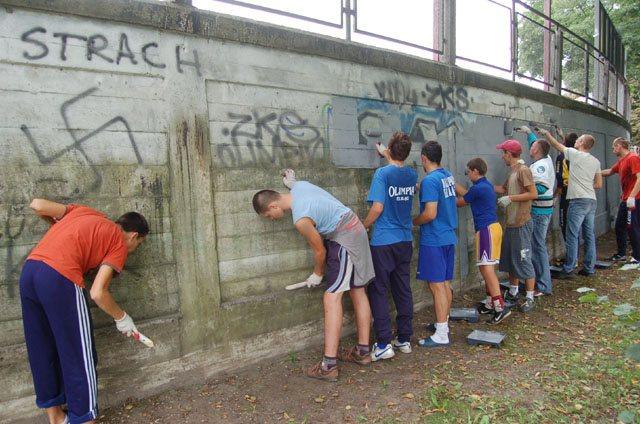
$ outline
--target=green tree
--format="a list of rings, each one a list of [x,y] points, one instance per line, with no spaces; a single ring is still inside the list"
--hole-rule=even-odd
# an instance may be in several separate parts
[[[621,36],[627,53],[626,75],[630,90],[632,105],[631,120],[634,138],[638,136],[640,124],[640,90],[638,86],[640,79],[640,43],[640,0],[601,0]],[[544,20],[532,12],[526,11],[518,19],[518,71],[541,80],[543,76],[543,48]],[[552,0],[552,18],[590,43],[594,45],[595,21],[595,9],[593,0]],[[574,37],[567,33],[563,45],[562,69],[563,75],[563,86],[577,92],[582,93],[584,89],[585,77],[584,67],[585,59],[583,50],[574,44],[585,47]],[[528,4],[539,11],[543,10],[544,0],[528,0]],[[593,87],[596,81],[593,74],[593,68],[590,68],[590,87]]]

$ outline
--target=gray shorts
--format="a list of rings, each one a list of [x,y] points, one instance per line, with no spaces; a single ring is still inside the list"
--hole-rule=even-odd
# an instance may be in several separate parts
[[[531,220],[524,225],[516,228],[506,228],[504,234],[501,247],[501,253],[499,267],[499,271],[507,272],[512,277],[522,280],[535,278],[535,273],[532,261],[532,236],[533,224]]]

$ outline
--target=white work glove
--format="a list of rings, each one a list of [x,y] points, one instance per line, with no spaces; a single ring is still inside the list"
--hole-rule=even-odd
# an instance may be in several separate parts
[[[306,280],[307,287],[314,287],[320,285],[322,281],[323,277],[318,275],[314,273],[312,273]]]
[[[384,157],[384,153],[388,150],[386,146],[380,142],[378,142],[376,143],[376,147],[378,154],[382,157]]]
[[[627,200],[626,203],[628,209],[631,210],[635,209],[636,205],[635,202],[635,198],[630,196]]]
[[[120,319],[115,319],[116,326],[119,331],[128,337],[129,337],[134,333],[139,333],[131,317],[125,312],[125,315]]]
[[[298,181],[296,179],[294,170],[290,169],[284,169],[284,170],[280,172],[283,177],[283,183],[287,188],[291,189],[296,181]]]
[[[520,131],[528,134],[532,132],[530,128],[526,126],[522,125],[524,126],[520,126],[519,129]]]
[[[298,283],[291,284],[285,287],[286,290],[293,290],[305,287],[311,288],[319,285],[322,281],[323,277],[316,274],[312,273],[305,281]]]
[[[505,208],[509,206],[511,203],[512,202],[509,196],[503,196],[498,199],[498,203],[501,207]]]

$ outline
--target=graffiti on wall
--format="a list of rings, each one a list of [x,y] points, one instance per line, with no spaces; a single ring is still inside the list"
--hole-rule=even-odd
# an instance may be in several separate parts
[[[50,175],[34,178],[32,187],[36,187],[38,191],[62,200],[81,200],[99,191],[103,184],[103,176],[100,165],[88,155],[84,147],[88,141],[94,140],[102,133],[123,129],[128,142],[131,147],[130,151],[137,164],[144,164],[129,121],[122,116],[116,116],[94,129],[82,134],[78,122],[73,120],[73,111],[83,107],[83,100],[97,92],[98,87],[92,87],[63,102],[59,109],[64,126],[64,131],[69,137],[69,142],[53,151],[45,152],[27,125],[23,124],[20,127],[34,155],[40,165],[55,165],[61,157],[74,158],[80,166],[72,172],[81,172],[82,176],[78,175],[68,178],[65,169],[76,168],[60,164],[63,176]],[[2,236],[3,246],[6,250],[6,259],[4,273],[4,279],[8,297],[13,299],[17,293],[15,283],[22,264],[27,255],[23,248],[30,235],[39,234],[40,219],[28,209],[28,204],[33,193],[28,193],[29,189],[5,187],[2,194],[9,204],[5,221],[2,226]],[[156,181],[148,182],[149,190],[155,198],[156,213],[163,214],[162,195],[162,183],[158,177]],[[147,184],[142,176],[142,186]],[[51,168],[46,168],[45,173],[51,172]]]
[[[20,39],[27,45],[21,56],[30,61],[35,61],[48,57],[52,48],[57,48],[58,57],[63,62],[69,59],[68,47],[81,44],[82,58],[88,62],[98,60],[117,65],[126,62],[133,65],[144,63],[152,68],[163,69],[167,67],[167,60],[160,57],[161,50],[159,44],[154,41],[140,44],[137,55],[130,46],[130,37],[125,33],[119,33],[117,51],[110,47],[109,39],[103,34],[95,34],[89,35],[64,32],[53,32],[50,36],[46,28],[37,26],[22,33]],[[201,76],[201,69],[197,50],[192,50],[192,59],[185,59],[183,51],[184,47],[180,45],[175,45],[175,57],[171,58],[178,72],[183,73],[186,66],[194,68],[198,76]]]
[[[470,105],[470,101],[467,90],[462,87],[447,86],[440,83],[433,85],[426,84],[421,88],[413,88],[404,82],[399,80],[386,80],[373,83],[381,99],[387,102],[402,104],[417,105],[419,104],[440,110],[456,110],[462,112],[467,111]]]
[[[233,123],[232,128],[224,127],[221,131],[225,141],[215,146],[217,158],[225,167],[278,166],[286,166],[294,161],[310,164],[316,159],[324,156],[325,144],[325,139],[320,128],[312,125],[297,112],[293,110],[266,113],[254,110],[249,114],[240,114],[228,111],[227,116]],[[331,111],[329,107],[325,114],[330,115]]]
[[[431,139],[435,139],[437,135],[450,127],[462,132],[465,122],[465,115],[461,112],[454,110],[435,109],[418,105],[404,106],[382,101],[366,99],[358,99],[357,104],[358,144],[367,145],[371,141],[378,141],[381,135],[394,132],[399,130],[408,134],[414,143],[423,143]]]

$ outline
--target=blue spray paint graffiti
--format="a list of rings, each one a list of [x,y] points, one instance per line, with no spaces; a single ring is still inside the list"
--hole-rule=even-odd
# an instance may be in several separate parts
[[[466,120],[465,113],[458,110],[435,109],[417,105],[400,105],[372,99],[358,99],[357,105],[359,144],[366,145],[371,141],[377,141],[383,135],[399,130],[409,134],[412,140],[417,143],[423,143],[450,127],[454,127],[457,131],[462,131]]]

